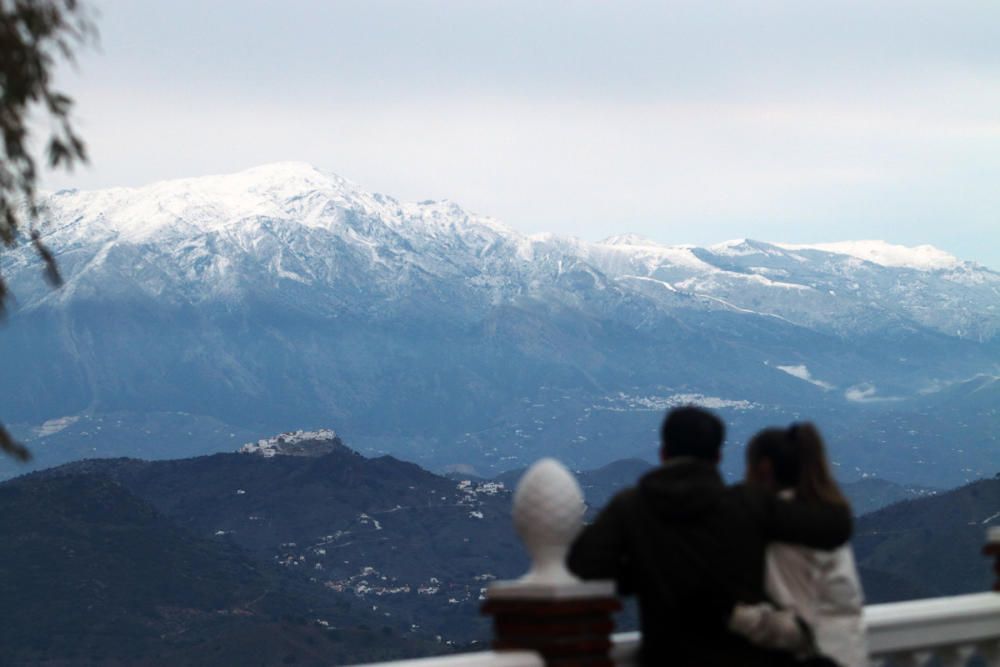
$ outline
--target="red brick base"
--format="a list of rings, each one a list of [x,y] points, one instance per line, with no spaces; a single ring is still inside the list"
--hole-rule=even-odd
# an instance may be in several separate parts
[[[614,624],[612,614],[621,609],[621,603],[615,598],[602,597],[558,600],[514,599],[490,599],[483,604],[481,613],[494,617],[494,638],[492,646],[497,650],[509,649],[532,650],[541,654],[550,667],[614,667],[609,655]]]

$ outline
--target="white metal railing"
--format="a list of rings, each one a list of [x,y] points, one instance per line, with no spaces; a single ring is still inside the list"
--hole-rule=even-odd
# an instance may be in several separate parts
[[[545,663],[542,657],[535,651],[488,651],[467,653],[370,664],[363,667],[515,667],[545,667]]]
[[[987,665],[1000,667],[1000,593],[982,593],[867,606],[864,610],[871,663],[898,667],[927,665],[935,656],[943,667],[960,667],[977,655],[984,659]],[[615,663],[621,667],[636,665],[641,637],[638,632],[615,634],[611,656]]]
[[[921,667],[937,657],[943,667],[959,667],[965,665],[975,656],[979,656],[991,667],[1000,667],[1000,593],[982,593],[866,606],[865,611],[869,649],[873,665],[890,665],[894,667]],[[537,653],[530,651],[487,651],[385,663],[394,667],[544,667],[544,661]],[[642,636],[637,632],[614,634],[611,658],[618,667],[631,667],[638,664],[638,651]]]
[[[966,665],[975,656],[981,657],[990,667],[1000,667],[1000,593],[981,593],[884,604],[869,605],[864,609],[869,651],[873,665],[890,665],[894,667],[917,667],[928,664],[936,657],[942,667],[958,667]],[[641,637],[638,632],[615,634],[611,658],[621,667],[636,665]]]
[[[956,667],[966,664],[976,654],[992,666],[1000,665],[1000,593],[982,593],[867,606],[865,610],[869,647],[874,664],[925,666],[933,658],[938,658],[945,667]]]

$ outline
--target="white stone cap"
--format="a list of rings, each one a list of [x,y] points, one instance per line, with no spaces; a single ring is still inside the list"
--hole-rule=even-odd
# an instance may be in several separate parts
[[[572,542],[583,526],[583,516],[586,508],[580,487],[572,473],[556,459],[544,458],[532,465],[520,479],[513,500],[513,522],[518,534],[531,556],[531,566],[528,573],[516,580],[494,582],[487,587],[486,599],[564,600],[615,597],[615,585],[614,581],[582,581],[566,568],[566,558]]]
[[[616,593],[615,582],[607,580],[583,581],[565,584],[554,584],[536,583],[514,580],[492,582],[487,589],[486,595],[487,599],[569,600],[576,599],[614,597]]]

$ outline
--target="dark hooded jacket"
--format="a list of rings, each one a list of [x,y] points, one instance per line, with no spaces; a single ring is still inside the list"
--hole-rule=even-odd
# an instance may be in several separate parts
[[[832,550],[848,540],[852,529],[849,508],[781,501],[767,493],[742,485],[726,487],[714,464],[693,459],[673,460],[640,478],[639,485],[617,494],[575,541],[569,557],[569,568],[585,579],[616,579],[620,593],[638,595],[642,635],[642,662],[646,665],[668,664],[673,667],[727,665],[787,665],[790,657],[758,649],[725,629],[730,612],[737,600],[752,603],[764,600],[765,547],[773,540]]]

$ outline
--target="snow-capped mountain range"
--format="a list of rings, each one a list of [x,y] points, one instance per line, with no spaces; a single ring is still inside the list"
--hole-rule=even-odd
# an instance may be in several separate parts
[[[24,308],[126,292],[189,303],[243,298],[258,290],[280,288],[283,282],[324,290],[364,276],[361,298],[368,299],[374,289],[380,297],[399,298],[431,281],[459,282],[482,303],[495,304],[525,295],[547,293],[562,282],[561,301],[575,302],[581,287],[619,292],[619,299],[635,295],[663,310],[680,307],[749,312],[784,319],[793,324],[848,335],[893,324],[925,327],[950,336],[980,340],[992,339],[1000,329],[1000,274],[927,245],[911,248],[875,241],[791,245],[742,239],[710,246],[668,245],[627,234],[595,243],[543,234],[523,235],[490,218],[473,214],[448,201],[404,203],[384,195],[368,193],[346,180],[301,163],[278,163],[230,175],[168,181],[139,188],[118,188],[91,192],[61,191],[46,199],[47,240],[58,252],[69,282],[57,293],[22,274],[38,270],[31,253],[21,251],[4,260],[4,271],[14,279]],[[319,305],[336,310],[349,295],[339,294]]]
[[[821,406],[891,402],[929,394],[982,373],[1000,374],[1000,273],[928,246],[904,247],[876,240],[798,245],[742,239],[706,247],[664,244],[627,234],[595,242],[546,234],[526,235],[446,200],[408,203],[367,191],[336,175],[299,163],[278,163],[234,174],[161,182],[141,188],[55,192],[44,200],[43,236],[58,257],[67,284],[55,291],[43,283],[37,259],[27,247],[0,255],[0,267],[17,299],[9,325],[0,331],[1,390],[13,396],[7,418],[31,428],[67,416],[106,414],[189,414],[231,425],[277,430],[334,425],[364,447],[407,454],[433,464],[474,462],[479,466],[540,449],[545,438],[581,443],[607,432],[580,425],[612,397],[626,393],[658,405],[673,396],[700,395],[716,401],[769,406],[782,415]],[[578,443],[579,464],[601,464],[593,451]],[[87,421],[70,421],[67,438]]]

